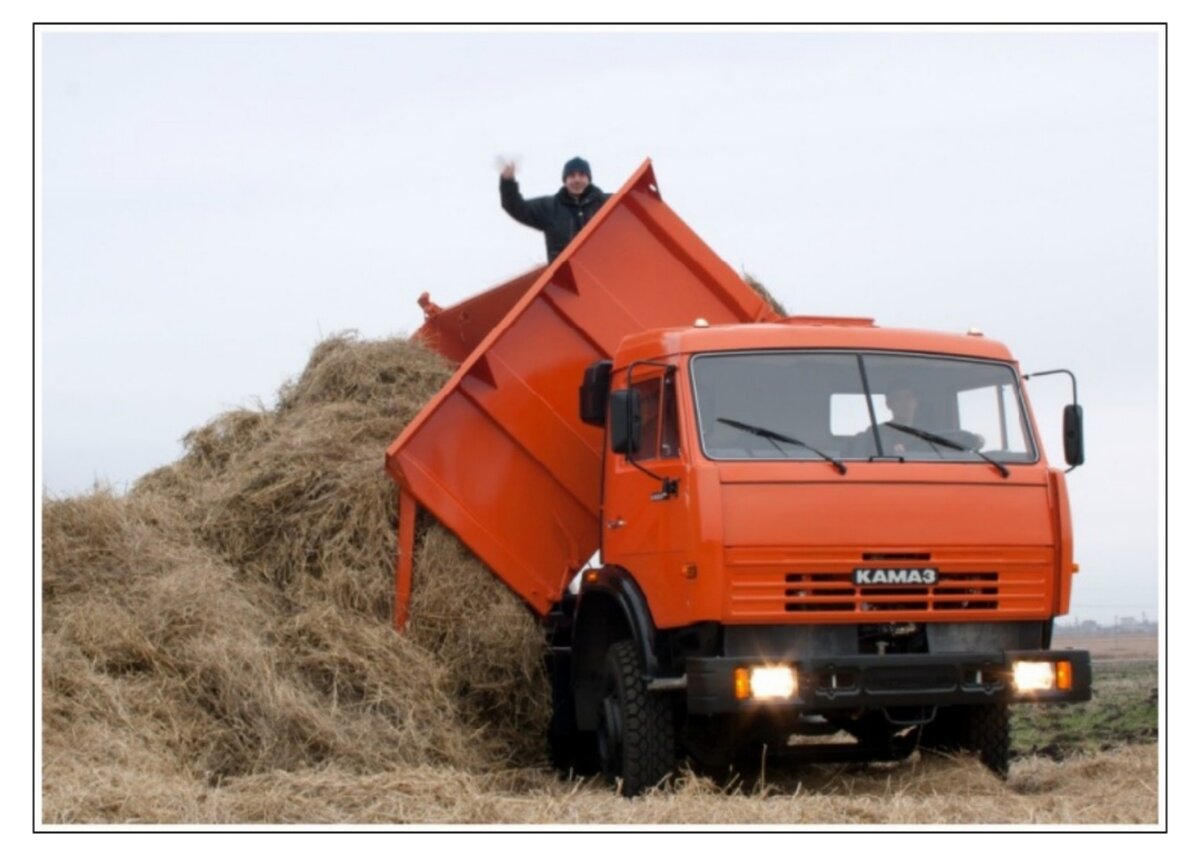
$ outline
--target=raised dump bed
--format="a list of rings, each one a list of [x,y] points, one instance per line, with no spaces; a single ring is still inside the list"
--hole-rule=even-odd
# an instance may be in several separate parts
[[[395,623],[401,629],[407,620],[416,504],[425,507],[541,616],[549,611],[571,577],[599,547],[603,431],[579,419],[579,388],[585,366],[612,357],[622,338],[645,330],[686,325],[701,317],[716,325],[772,320],[778,317],[763,298],[706,246],[662,200],[650,161],[644,163],[554,262],[445,310],[421,296],[428,320],[418,335],[461,367],[386,451],[386,469],[400,485],[400,522]]]

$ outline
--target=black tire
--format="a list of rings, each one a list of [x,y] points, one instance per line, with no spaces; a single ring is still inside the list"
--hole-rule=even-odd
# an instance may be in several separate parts
[[[994,705],[956,706],[941,708],[933,721],[922,728],[918,746],[946,752],[968,751],[976,754],[985,766],[1002,778],[1007,776],[1011,744],[1008,706]]]
[[[619,783],[622,796],[632,797],[654,786],[672,773],[675,765],[673,714],[669,696],[662,694],[648,693],[641,671],[640,659],[633,642],[628,640],[613,644],[608,650],[605,660],[602,695],[600,702],[596,745],[600,768],[610,782]]]
[[[1007,705],[982,705],[970,707],[967,722],[967,742],[969,749],[977,752],[982,763],[1002,779],[1007,777],[1011,747],[1009,712]]]

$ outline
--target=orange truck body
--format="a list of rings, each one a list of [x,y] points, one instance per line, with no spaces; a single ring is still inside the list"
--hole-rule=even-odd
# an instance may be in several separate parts
[[[888,734],[901,728],[900,712],[929,724],[936,709],[1021,700],[1006,683],[1021,652],[1049,650],[1051,620],[1068,611],[1075,563],[1064,473],[1048,466],[1015,361],[1004,345],[981,336],[879,328],[870,319],[780,317],[663,202],[648,160],[554,262],[446,310],[422,299],[428,319],[418,336],[460,365],[454,375],[386,451],[386,468],[400,486],[400,538],[396,575],[396,626],[406,623],[416,508],[425,507],[547,622],[551,651],[558,653],[568,736],[600,734],[601,753],[620,776],[637,783],[641,769],[612,762],[624,697],[607,706],[603,675],[634,656],[610,649],[626,637],[635,639],[639,674],[650,691],[676,691],[675,730],[682,714],[752,720],[765,710],[822,711],[848,728],[865,722],[863,711],[887,710]],[[1011,410],[1025,413],[1024,454],[1005,465],[965,452],[953,461],[908,456],[790,457],[775,434],[764,451],[729,457],[716,450],[712,417],[698,360],[801,354],[870,361],[874,355],[943,360],[1012,373]],[[657,384],[665,404],[646,416],[650,440],[640,457],[611,450],[613,428],[581,417],[581,378],[605,360],[606,395]],[[800,702],[766,702],[750,708],[723,690],[752,652],[797,665]],[[1085,653],[1057,654],[1058,671],[1074,669],[1073,686],[1052,688],[1047,700],[1087,699],[1091,672]],[[936,570],[936,582],[925,585],[861,586],[856,575]],[[855,693],[839,696],[838,678],[857,682]],[[603,562],[577,578],[597,550]],[[920,647],[900,638],[919,627]],[[954,691],[938,691],[948,669]]]

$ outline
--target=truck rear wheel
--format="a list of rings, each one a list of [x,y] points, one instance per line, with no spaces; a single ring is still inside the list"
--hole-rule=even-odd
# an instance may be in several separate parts
[[[674,766],[673,712],[667,695],[648,693],[637,651],[632,641],[614,643],[608,650],[605,660],[603,686],[598,715],[597,746],[600,769],[611,782],[620,782],[620,794],[629,798],[652,787],[672,773]]]

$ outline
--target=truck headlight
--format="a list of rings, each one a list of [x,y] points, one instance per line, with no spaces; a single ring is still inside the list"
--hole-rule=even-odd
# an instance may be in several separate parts
[[[1013,665],[1012,684],[1017,692],[1030,692],[1056,690],[1068,691],[1072,689],[1073,675],[1071,661],[1015,661]]]
[[[740,700],[752,699],[756,700],[789,699],[798,695],[798,676],[796,670],[789,666],[757,666],[753,667],[740,667],[734,670],[734,697]]]
[[[1013,685],[1015,690],[1019,692],[1042,691],[1049,690],[1054,687],[1055,676],[1053,663],[1046,661],[1037,662],[1031,661],[1015,661],[1013,665]]]

